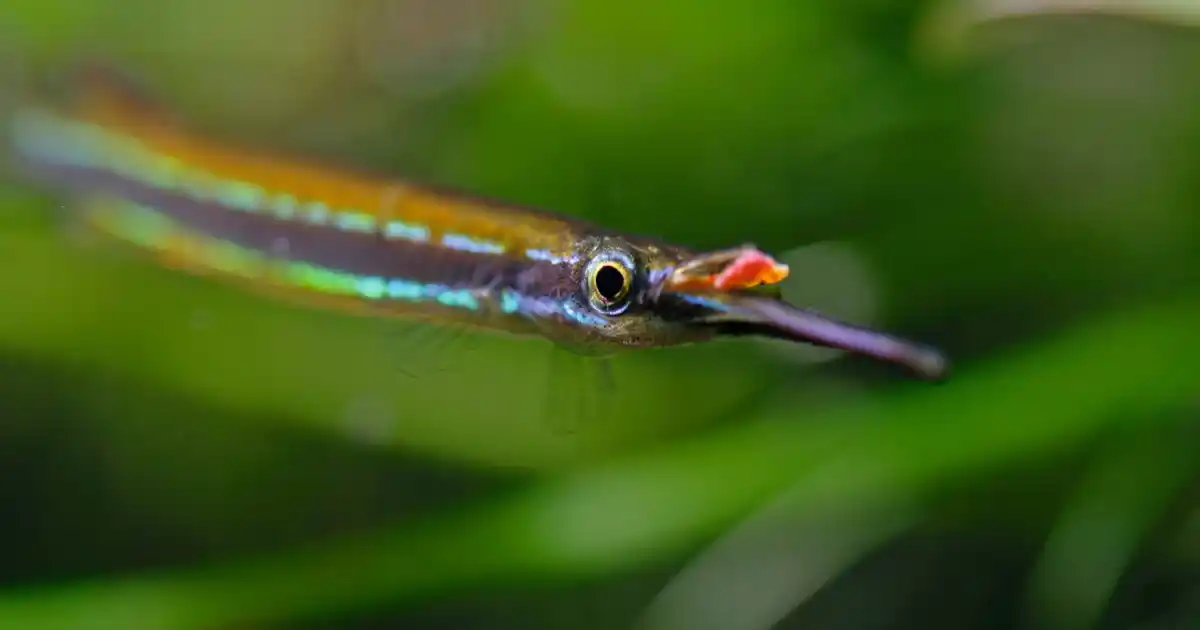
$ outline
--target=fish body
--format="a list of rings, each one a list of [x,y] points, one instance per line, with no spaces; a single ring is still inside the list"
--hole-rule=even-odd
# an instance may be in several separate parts
[[[215,140],[191,131],[135,89],[109,75],[88,74],[76,104],[67,108],[27,105],[11,117],[10,134],[13,151],[28,177],[76,198],[88,226],[156,256],[164,264],[196,273],[213,275],[306,303],[381,316],[415,319],[546,338],[579,354],[604,355],[628,348],[663,347],[733,336],[756,335],[840,347],[906,365],[924,376],[938,377],[945,367],[940,355],[928,348],[827,319],[748,288],[783,278],[787,270],[753,248],[705,253],[607,229],[569,217],[392,177],[353,172]]]

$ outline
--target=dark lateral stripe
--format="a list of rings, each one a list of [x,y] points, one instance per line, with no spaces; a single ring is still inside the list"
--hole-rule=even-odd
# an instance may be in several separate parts
[[[467,288],[495,287],[510,284],[525,267],[521,262],[501,256],[448,249],[426,244],[386,240],[376,233],[348,232],[281,220],[268,216],[230,211],[219,205],[144,186],[104,171],[78,167],[35,164],[32,173],[41,180],[84,193],[102,192],[153,208],[189,229],[277,258],[303,262],[356,275],[387,277],[401,276],[415,281]]]

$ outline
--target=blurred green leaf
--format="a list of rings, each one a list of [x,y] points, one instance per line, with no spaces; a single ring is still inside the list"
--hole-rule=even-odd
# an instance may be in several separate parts
[[[790,612],[804,605],[825,587],[913,525],[917,512],[908,504],[873,504],[866,510],[812,513],[804,503],[811,480],[804,480],[799,489],[800,505],[792,505],[792,493],[785,491],[782,496],[737,525],[693,559],[659,593],[643,615],[638,627],[647,630],[687,629],[692,630],[757,630],[776,627]]]
[[[962,0],[939,0],[931,3],[924,23],[918,30],[918,46],[929,59],[939,63],[958,60],[981,51],[980,43],[990,43],[976,31],[977,28],[1000,22],[1044,18],[1089,18],[1099,16],[1116,19],[1125,18],[1158,22],[1183,27],[1200,27],[1200,4],[1187,0],[1034,0],[1012,1]]]
[[[1184,431],[1140,432],[1128,431],[1118,432],[1115,441],[1083,482],[1067,506],[1050,536],[1030,586],[1029,601],[1030,612],[1042,627],[1066,630],[1083,630],[1094,625],[1100,618],[1122,575],[1136,556],[1146,537],[1161,520],[1186,486],[1200,471],[1200,458],[1196,458],[1195,427],[1186,426]]]
[[[818,412],[811,423],[797,423],[793,404],[764,410],[761,418],[702,437],[543,484],[506,501],[466,509],[371,536],[343,540],[319,547],[191,571],[176,571],[60,587],[11,592],[0,600],[0,618],[26,630],[95,629],[197,630],[321,616],[499,579],[591,576],[642,565],[695,546],[789,487],[796,507],[820,511],[867,506],[995,470],[1014,461],[1050,456],[1121,422],[1164,423],[1178,415],[1142,413],[1176,407],[1192,400],[1200,371],[1200,338],[1192,334],[1200,303],[1192,298],[1127,312],[993,364],[965,370],[944,388],[912,387],[868,401]]]

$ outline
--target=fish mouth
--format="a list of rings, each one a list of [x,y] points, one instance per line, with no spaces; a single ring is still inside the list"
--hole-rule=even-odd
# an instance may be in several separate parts
[[[811,310],[795,307],[774,296],[743,293],[687,292],[666,291],[660,295],[656,310],[682,325],[708,328],[718,337],[753,337],[774,339],[839,349],[901,366],[923,379],[935,381],[944,379],[948,371],[948,360],[936,349],[920,343],[902,339],[886,333],[832,319]]]
[[[938,349],[872,329],[836,320],[809,309],[800,308],[786,303],[772,284],[788,274],[786,268],[748,246],[734,256],[728,251],[699,257],[702,263],[679,267],[663,279],[654,294],[653,307],[660,317],[688,327],[702,327],[718,337],[753,337],[774,339],[839,349],[901,366],[920,378],[933,381],[944,380],[948,371],[948,361]],[[718,288],[716,278],[734,278]]]

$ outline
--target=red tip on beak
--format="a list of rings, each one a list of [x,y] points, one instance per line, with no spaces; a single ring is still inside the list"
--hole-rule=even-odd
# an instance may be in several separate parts
[[[667,288],[674,291],[704,290],[731,291],[778,283],[789,275],[789,266],[777,262],[770,256],[749,245],[740,248],[703,255],[677,268],[667,283]]]

